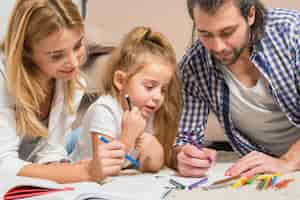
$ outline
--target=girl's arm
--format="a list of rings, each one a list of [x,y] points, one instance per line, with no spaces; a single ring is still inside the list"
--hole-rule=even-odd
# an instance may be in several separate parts
[[[164,165],[164,151],[162,146],[156,138],[156,137],[148,133],[144,133],[138,138],[136,147],[140,154],[140,159],[139,159],[141,164],[140,169],[141,171],[150,172],[156,172],[160,170]]]
[[[134,108],[130,111],[125,111],[123,115],[122,120],[121,131],[119,140],[124,144],[125,144],[126,150],[126,151],[130,151],[136,144],[136,141],[144,131],[146,125],[146,121],[145,120],[142,116],[140,110],[136,107],[132,107]]]

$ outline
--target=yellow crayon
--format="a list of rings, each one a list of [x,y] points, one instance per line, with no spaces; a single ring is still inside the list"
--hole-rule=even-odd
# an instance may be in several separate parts
[[[266,179],[264,185],[263,184],[263,189],[265,189],[265,190],[269,188],[271,185],[272,181],[272,177],[270,177]]]
[[[240,187],[246,184],[248,179],[247,177],[242,177],[232,185],[233,189],[234,187],[235,189]]]
[[[258,180],[265,180],[271,178],[275,176],[278,177],[276,176],[280,176],[283,174],[279,173],[275,173],[273,174],[268,174],[260,175],[255,179]]]

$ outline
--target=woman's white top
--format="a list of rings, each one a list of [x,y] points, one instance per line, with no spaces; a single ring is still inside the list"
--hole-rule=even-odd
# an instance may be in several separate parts
[[[49,134],[48,138],[42,139],[37,138],[31,139],[21,137],[17,133],[16,127],[15,104],[15,98],[8,93],[6,76],[4,63],[0,62],[0,173],[7,175],[16,175],[24,166],[33,162],[36,163],[45,163],[64,160],[68,158],[65,145],[64,135],[71,130],[71,126],[77,115],[68,113],[67,107],[64,104],[64,98],[63,81],[60,80],[56,81],[55,92],[52,102],[48,122],[48,128]],[[75,93],[74,104],[76,111],[84,92],[78,89]],[[31,148],[24,148],[24,146],[30,146],[31,142],[33,144]]]

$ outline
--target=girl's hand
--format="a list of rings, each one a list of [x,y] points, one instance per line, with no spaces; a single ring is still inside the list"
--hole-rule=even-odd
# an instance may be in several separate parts
[[[260,152],[254,151],[253,151],[240,159],[226,171],[225,175],[232,176],[238,175],[247,176],[252,176],[256,174],[263,173],[285,173],[289,171],[289,167],[287,161],[283,160],[284,159],[275,158]]]
[[[164,151],[162,146],[158,140],[157,141],[156,137],[151,134],[147,133],[143,133],[143,134],[139,136],[136,142],[136,148],[140,154],[140,158],[139,158],[141,165],[140,170],[143,171],[151,172],[155,172],[159,171],[162,167],[164,163]]]
[[[117,175],[120,173],[121,167],[124,161],[125,152],[124,149],[124,145],[117,141],[112,141],[111,143],[98,145],[97,149],[95,153],[94,151],[93,158],[90,162],[89,167],[89,173],[92,180],[97,181],[102,180],[108,176],[112,176]]]
[[[135,145],[136,140],[144,131],[146,125],[146,121],[143,117],[140,110],[136,107],[132,107],[134,108],[130,111],[125,111],[123,115],[122,122],[122,130],[121,132],[120,139],[126,146],[129,149]]]
[[[136,143],[136,149],[140,152],[146,151],[153,150],[153,147],[156,146],[161,146],[161,145],[154,135],[148,133],[144,133],[142,134],[137,138]]]

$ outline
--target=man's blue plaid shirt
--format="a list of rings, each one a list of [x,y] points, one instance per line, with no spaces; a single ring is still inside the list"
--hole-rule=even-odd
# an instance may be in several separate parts
[[[188,51],[180,63],[180,75],[182,81],[184,108],[176,144],[180,146],[189,142],[189,134],[191,134],[194,141],[200,144],[203,142],[204,130],[206,127],[208,115],[210,111],[215,113],[230,143],[235,150],[241,154],[244,155],[254,150],[263,152],[272,155],[272,153],[260,145],[251,141],[241,132],[236,128],[231,119],[230,112],[230,96],[229,88],[225,81],[222,72],[215,66],[211,56],[198,40]],[[253,46],[253,50],[250,58],[253,63],[259,70],[269,84],[269,90],[275,102],[286,115],[291,123],[300,128],[300,13],[294,11],[282,9],[272,9],[267,12],[267,20],[265,28],[265,33],[262,39]]]

